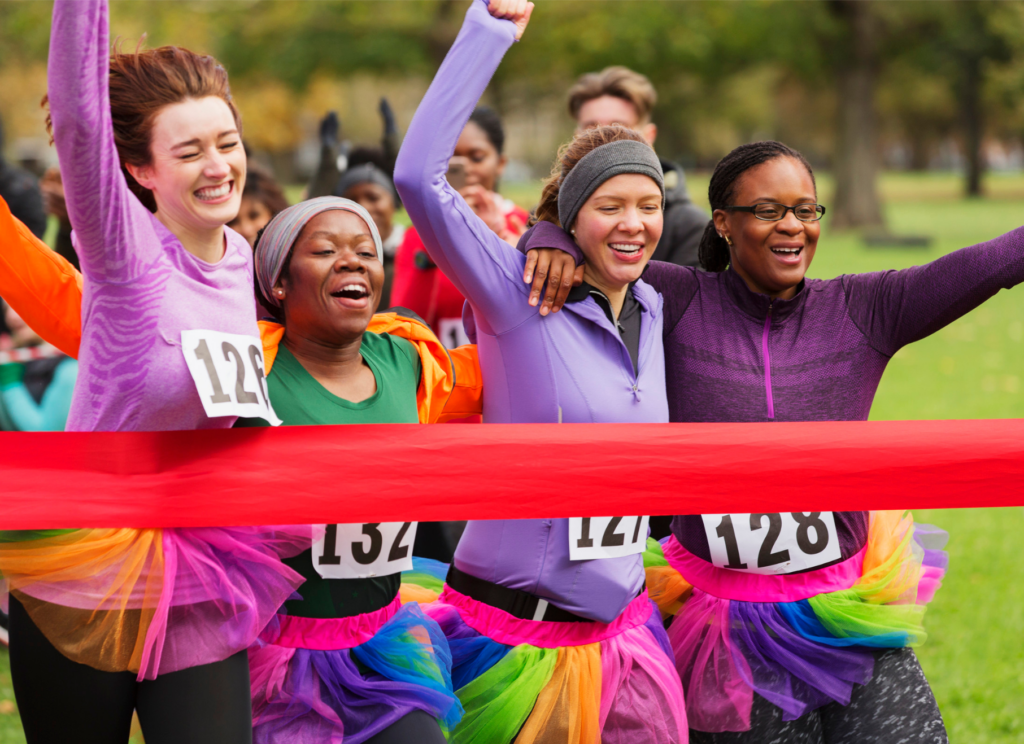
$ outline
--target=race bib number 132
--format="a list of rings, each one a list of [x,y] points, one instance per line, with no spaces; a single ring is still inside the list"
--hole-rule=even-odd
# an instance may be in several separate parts
[[[570,560],[589,560],[619,557],[642,553],[646,545],[649,516],[631,516],[627,517],[601,517],[569,518],[569,544]]]
[[[842,556],[833,513],[829,512],[715,514],[702,515],[712,561],[716,567],[762,574],[786,574],[818,567],[840,560]]]
[[[358,579],[390,575],[404,571],[412,570],[412,547],[415,540],[417,522],[397,522],[391,523],[338,524],[320,525],[324,535],[313,545],[312,556],[315,569],[323,577],[329,579]]]
[[[182,351],[202,402],[206,415],[210,417],[233,416],[264,419],[275,426],[282,424],[270,404],[264,370],[263,346],[259,338],[204,330],[190,330],[181,332]]]

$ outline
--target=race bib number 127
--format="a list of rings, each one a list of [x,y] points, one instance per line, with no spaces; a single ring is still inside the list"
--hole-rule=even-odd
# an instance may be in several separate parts
[[[786,574],[818,567],[840,560],[842,556],[833,512],[798,512],[793,513],[715,514],[702,515],[712,561],[716,567],[762,574]]]
[[[233,416],[263,419],[276,426],[281,424],[269,401],[265,372],[262,341],[256,337],[202,330],[188,330],[181,333],[183,354],[201,399],[206,415],[210,417]]]
[[[649,518],[645,516],[630,516],[628,517],[590,517],[569,519],[569,544],[570,560],[589,560],[619,557],[642,553],[646,545]]]
[[[415,540],[417,522],[396,522],[391,523],[338,524],[320,525],[323,536],[313,545],[312,556],[315,569],[323,577],[329,579],[358,579],[390,575],[404,571],[412,570],[412,547]]]

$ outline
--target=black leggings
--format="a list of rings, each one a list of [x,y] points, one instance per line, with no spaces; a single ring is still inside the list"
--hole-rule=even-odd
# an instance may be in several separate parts
[[[915,655],[910,648],[877,652],[874,674],[867,686],[855,685],[850,704],[831,703],[793,721],[783,722],[781,709],[755,694],[751,718],[751,730],[746,732],[709,734],[690,729],[690,743],[695,744],[883,744],[890,742],[905,744],[948,744],[948,738],[937,703]]]
[[[421,711],[414,711],[400,719],[390,726],[374,736],[366,740],[365,744],[448,744],[437,721],[425,712]]]
[[[247,652],[242,651],[223,661],[161,675],[155,680],[138,682],[133,672],[106,672],[69,660],[49,642],[14,596],[10,596],[10,658],[13,686],[28,744],[126,744],[129,738],[133,710],[137,710],[146,744],[252,744],[251,698]]]

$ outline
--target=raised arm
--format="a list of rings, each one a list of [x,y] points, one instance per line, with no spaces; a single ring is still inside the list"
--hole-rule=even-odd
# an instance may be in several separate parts
[[[126,281],[144,272],[160,249],[150,213],[131,193],[124,178],[114,140],[108,90],[109,60],[107,0],[55,0],[48,68],[48,93],[56,147],[60,163],[70,221],[75,226],[76,246],[84,274],[99,281]]]
[[[491,231],[446,181],[446,174],[457,140],[503,56],[526,24],[493,18],[485,0],[473,0],[461,31],[419,107],[405,137],[396,165],[395,182],[404,204],[432,260],[480,312],[495,334],[513,327],[535,311],[525,302],[529,287],[521,280],[525,258]],[[511,0],[492,0],[494,5],[515,5]]]
[[[0,295],[39,336],[70,356],[77,358],[81,336],[82,277],[68,261],[53,251],[12,215],[6,203],[0,198]]]
[[[891,356],[903,346],[928,336],[974,309],[1002,289],[1008,289],[1024,281],[1024,226],[990,241],[956,251],[924,265],[901,270],[847,276],[842,278],[850,315],[875,349],[881,353]]]

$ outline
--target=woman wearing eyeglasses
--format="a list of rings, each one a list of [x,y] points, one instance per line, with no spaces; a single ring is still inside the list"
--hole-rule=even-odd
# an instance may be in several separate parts
[[[685,515],[673,518],[672,535],[646,554],[648,588],[666,616],[674,616],[668,631],[684,688],[692,742],[946,742],[939,708],[911,648],[925,641],[922,616],[946,569],[945,534],[900,512],[805,512],[777,514]],[[703,271],[651,261],[643,278],[665,298],[664,342],[671,422],[748,422],[866,420],[884,368],[899,348],[936,332],[998,292],[1024,281],[1024,228],[907,270],[841,276],[831,280],[805,279],[818,243],[821,214],[813,172],[801,154],[775,141],[741,145],[717,165],[708,190],[713,214],[699,249]],[[527,249],[555,247],[582,257],[569,235],[542,224],[525,239]],[[764,482],[766,500],[785,483]]]

